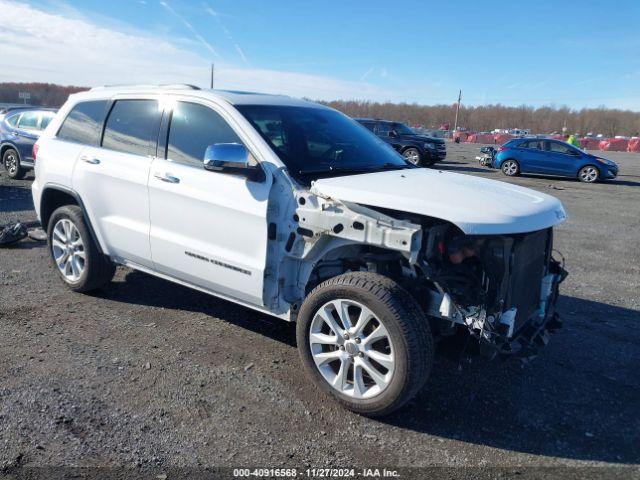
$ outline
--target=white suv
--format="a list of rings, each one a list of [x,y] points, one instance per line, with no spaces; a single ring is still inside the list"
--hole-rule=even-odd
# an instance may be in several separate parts
[[[563,207],[554,197],[509,184],[414,166],[361,125],[335,110],[313,103],[280,96],[206,90],[177,86],[102,87],[71,96],[38,141],[33,198],[41,223],[47,229],[52,260],[63,281],[74,291],[94,290],[110,281],[118,263],[297,323],[297,341],[302,361],[315,384],[352,410],[369,415],[384,415],[403,405],[424,385],[431,368],[435,340],[462,332],[491,354],[528,356],[559,323],[554,307],[565,271],[552,257],[552,227],[565,219]]]

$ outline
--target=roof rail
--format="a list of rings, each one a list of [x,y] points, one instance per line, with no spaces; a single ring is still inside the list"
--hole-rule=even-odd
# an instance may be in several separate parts
[[[94,87],[90,89],[91,91],[113,89],[133,89],[138,90],[147,89],[151,90],[166,89],[173,89],[180,90],[178,89],[193,90],[200,90],[200,88],[194,85],[188,84],[161,84],[157,85],[149,84],[112,84],[102,86]]]

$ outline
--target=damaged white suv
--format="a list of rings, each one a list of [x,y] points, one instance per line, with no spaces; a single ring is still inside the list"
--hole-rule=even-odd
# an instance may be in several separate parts
[[[335,110],[309,102],[278,96],[205,90],[180,85],[166,86],[100,87],[71,97],[37,142],[33,199],[41,222],[47,230],[52,261],[64,282],[75,291],[89,291],[111,281],[116,263],[140,270],[296,323],[297,341],[303,364],[315,384],[350,409],[368,415],[383,415],[400,407],[424,385],[431,369],[435,340],[456,334],[469,335],[486,351],[507,355],[530,355],[537,345],[546,343],[547,333],[560,325],[554,308],[565,271],[552,257],[552,227],[566,219],[562,204],[551,196],[509,184],[469,176],[415,167],[365,128]]]

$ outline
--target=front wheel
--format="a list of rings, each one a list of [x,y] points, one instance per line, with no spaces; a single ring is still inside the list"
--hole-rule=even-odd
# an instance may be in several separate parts
[[[411,147],[404,150],[402,154],[405,159],[409,162],[415,165],[420,165],[422,160],[419,150],[415,148]]]
[[[13,179],[21,179],[26,175],[26,170],[20,166],[20,161],[19,156],[16,150],[12,148],[8,148],[4,153],[2,157],[2,161],[4,168],[7,172],[8,176]]]
[[[519,174],[520,170],[518,163],[514,160],[507,160],[502,163],[501,167],[501,171],[507,176],[516,176]]]
[[[297,343],[303,364],[315,384],[347,408],[358,413],[370,416],[386,415],[401,407],[414,396],[427,380],[433,361],[433,341],[428,322],[413,297],[393,280],[380,275],[366,272],[350,272],[325,281],[311,292],[302,305],[297,321]]]
[[[582,168],[581,168],[578,174],[578,177],[581,182],[592,183],[596,182],[599,178],[599,171],[594,165],[588,165]]]

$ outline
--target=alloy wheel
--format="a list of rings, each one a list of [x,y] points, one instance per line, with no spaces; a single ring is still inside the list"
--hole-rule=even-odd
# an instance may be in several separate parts
[[[419,165],[420,160],[420,156],[418,151],[415,149],[409,149],[404,152],[403,153],[404,158],[411,163],[415,165]]]
[[[516,174],[518,170],[517,164],[513,161],[508,161],[504,163],[502,168],[504,173],[507,175],[512,176]]]
[[[64,218],[56,223],[53,230],[53,234],[51,238],[51,246],[54,259],[58,268],[66,280],[70,282],[77,282],[82,275],[86,266],[86,252],[83,240],[78,229],[71,220]]]
[[[311,323],[309,339],[312,357],[320,373],[333,389],[355,399],[365,399],[377,396],[391,383],[395,368],[395,354],[390,335],[382,321],[366,306],[356,301],[345,299],[337,299],[326,303],[316,312]]]
[[[580,172],[580,179],[585,182],[590,183],[591,183],[597,180],[598,176],[598,172],[596,168],[591,166],[590,166],[583,168]]]
[[[5,168],[10,175],[15,175],[18,169],[18,161],[16,156],[13,152],[9,152],[6,156],[5,158],[5,162],[4,164]]]

